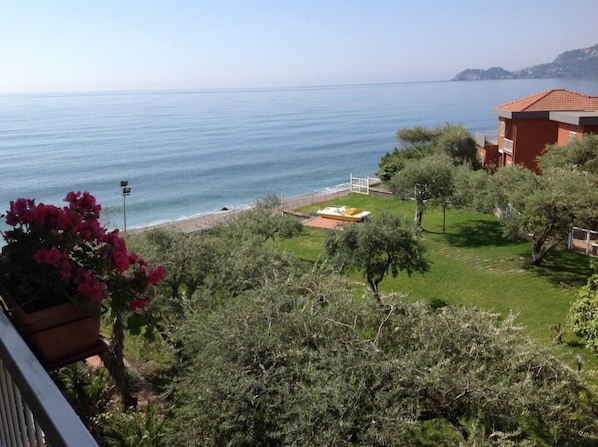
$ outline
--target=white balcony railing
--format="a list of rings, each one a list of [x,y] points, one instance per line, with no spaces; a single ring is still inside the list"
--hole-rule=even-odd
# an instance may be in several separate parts
[[[474,137],[477,146],[484,148],[488,144],[492,145],[496,145],[498,140],[496,132],[475,132]]]
[[[31,447],[45,446],[58,447],[76,446],[81,447],[97,447],[97,444],[66,400],[14,327],[4,312],[0,310],[0,447],[24,446]]]
[[[506,153],[512,155],[513,147],[513,140],[505,138],[504,137],[503,141],[502,151]]]

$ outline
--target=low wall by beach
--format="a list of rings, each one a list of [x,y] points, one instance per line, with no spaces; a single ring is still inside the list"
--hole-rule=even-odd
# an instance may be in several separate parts
[[[185,233],[191,233],[200,231],[231,222],[249,208],[231,209],[203,215],[187,219],[149,226],[132,230],[130,232],[138,232],[146,229],[161,228],[167,228],[179,230]],[[343,184],[335,187],[316,192],[286,198],[282,197],[283,207],[283,211],[292,210],[313,204],[324,202],[349,195],[350,191],[349,184]]]

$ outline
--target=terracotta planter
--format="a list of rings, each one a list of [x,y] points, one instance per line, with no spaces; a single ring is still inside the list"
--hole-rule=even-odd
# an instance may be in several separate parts
[[[72,303],[65,303],[46,309],[26,314],[21,308],[10,305],[11,299],[6,299],[14,325],[43,365],[48,369],[54,369],[104,351],[108,346],[99,336],[100,323],[99,318],[91,315],[84,309],[76,306]]]

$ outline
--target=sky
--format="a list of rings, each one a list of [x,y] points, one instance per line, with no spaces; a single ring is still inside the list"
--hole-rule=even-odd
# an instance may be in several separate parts
[[[448,80],[464,69],[498,66],[513,70],[551,61],[564,51],[598,45],[598,0],[209,0],[73,0],[0,0],[0,93],[73,91],[274,87]]]

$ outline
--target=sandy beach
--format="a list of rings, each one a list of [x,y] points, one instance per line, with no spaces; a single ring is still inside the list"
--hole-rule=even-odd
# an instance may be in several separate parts
[[[165,228],[177,230],[187,233],[192,233],[211,228],[217,225],[224,224],[230,222],[243,213],[247,209],[231,209],[181,220],[142,227],[128,230],[131,234],[149,229],[160,228]],[[350,191],[349,184],[345,185],[340,185],[335,188],[293,197],[289,198],[283,198],[283,211],[289,211],[312,204],[324,202],[349,195]]]

